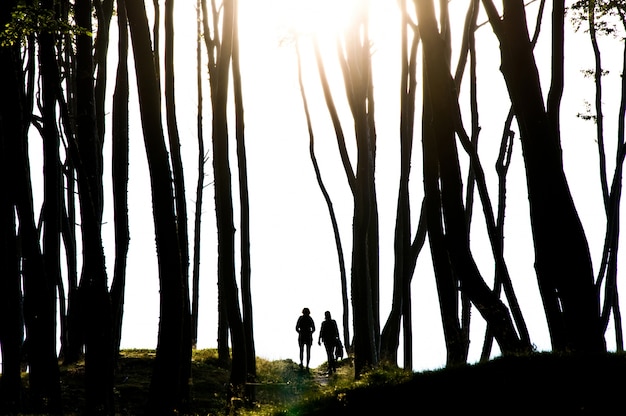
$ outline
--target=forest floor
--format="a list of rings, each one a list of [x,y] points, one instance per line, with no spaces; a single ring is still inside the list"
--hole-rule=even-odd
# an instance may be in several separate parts
[[[392,367],[385,367],[368,373],[355,383],[351,360],[343,360],[336,375],[327,377],[325,365],[308,371],[302,370],[291,360],[270,361],[257,359],[257,382],[250,385],[255,399],[251,405],[238,400],[227,400],[228,369],[219,364],[215,350],[199,350],[194,353],[192,368],[191,401],[181,415],[222,416],[360,415],[431,414],[479,413],[483,415],[522,414],[589,415],[626,414],[626,355],[620,354],[580,357],[551,354],[535,354],[530,356],[499,358],[486,363],[412,374]],[[115,383],[116,416],[144,415],[154,352],[149,350],[125,350],[119,359]],[[82,415],[84,406],[84,363],[61,367],[64,407],[64,415]]]

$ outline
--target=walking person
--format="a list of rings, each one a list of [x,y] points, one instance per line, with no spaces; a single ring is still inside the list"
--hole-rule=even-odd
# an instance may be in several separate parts
[[[319,335],[318,344],[319,346],[323,340],[327,355],[328,371],[329,376],[336,371],[335,348],[339,339],[339,334],[337,324],[335,320],[331,318],[331,313],[327,310],[325,313],[325,319],[322,323]]]
[[[305,307],[302,311],[302,315],[297,319],[296,330],[299,334],[298,339],[299,347],[300,369],[303,369],[303,359],[305,347],[306,347],[306,369],[309,369],[311,347],[313,340],[313,332],[315,332],[315,325],[313,320],[310,316],[310,310]]]

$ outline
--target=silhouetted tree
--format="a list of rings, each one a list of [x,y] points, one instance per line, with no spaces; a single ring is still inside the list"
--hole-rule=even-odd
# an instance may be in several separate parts
[[[115,231],[115,258],[113,280],[111,286],[111,294],[113,329],[113,353],[117,356],[119,352],[121,338],[124,304],[124,290],[126,278],[126,268],[129,243],[128,189],[129,151],[129,111],[128,107],[129,97],[128,50],[128,30],[125,6],[125,0],[117,0],[118,37],[118,62],[113,100],[112,117],[112,178]]]
[[[181,379],[182,395],[187,401],[189,397],[189,381],[191,377],[191,356],[192,352],[191,327],[191,310],[189,294],[189,251],[188,222],[181,147],[176,114],[174,65],[174,0],[165,0],[165,42],[164,55],[165,100],[167,127],[172,164],[177,229],[178,233],[181,265],[181,278],[183,302],[182,344]]]
[[[241,290],[243,325],[246,347],[246,369],[248,381],[256,381],[256,358],[253,325],[253,316],[251,282],[250,218],[249,194],[244,124],[244,111],[239,49],[239,2],[235,0],[233,7],[233,27],[232,66],[235,112],[235,126],[237,157],[239,192],[240,220],[241,235],[240,240],[241,272]],[[251,401],[254,397],[248,397]]]
[[[563,57],[558,51],[560,40],[553,35],[556,44],[554,48],[552,83],[549,96],[552,101],[546,108],[541,90],[538,71],[532,51],[532,43],[528,34],[524,4],[521,0],[505,1],[502,19],[492,1],[482,0],[493,30],[500,42],[501,68],[513,106],[519,128],[526,169],[532,231],[534,236],[535,264],[540,291],[545,309],[553,347],[556,351],[600,352],[606,349],[600,321],[600,309],[587,240],[575,207],[563,169],[559,134],[554,126],[558,126],[558,105],[562,75],[559,70]],[[553,19],[553,31],[563,32],[563,19]],[[555,14],[561,13],[562,5],[556,4]]]
[[[623,165],[626,157],[625,130],[626,100],[626,81],[623,76],[626,72],[626,58],[622,59],[621,95],[617,120],[617,131],[615,156],[615,166],[611,182],[609,186],[604,128],[605,124],[604,109],[605,105],[603,81],[603,76],[606,72],[603,66],[602,54],[599,41],[602,36],[614,36],[626,29],[626,6],[618,1],[605,1],[583,0],[576,2],[571,8],[574,12],[574,18],[577,25],[587,22],[590,42],[593,50],[595,64],[592,72],[595,86],[595,98],[594,103],[595,117],[585,113],[582,117],[595,120],[596,126],[596,141],[598,145],[600,180],[607,223],[603,254],[596,281],[596,286],[599,296],[604,282],[604,298],[601,317],[603,331],[606,332],[611,314],[614,318],[615,326],[616,350],[623,351],[623,334],[617,282],[618,258]],[[621,24],[622,30],[618,29]]]
[[[86,33],[79,33],[76,37],[76,128],[77,151],[79,156],[77,163],[83,253],[83,264],[80,283],[81,294],[84,298],[86,401],[87,411],[91,414],[113,414],[113,369],[112,316],[101,229],[104,201],[102,177],[103,168],[102,153],[102,135],[98,132],[94,78],[93,45],[91,36]],[[76,23],[81,27],[91,32],[92,6],[91,0],[78,0],[74,6]],[[106,26],[105,22],[101,21],[102,25]]]
[[[424,50],[424,88],[423,143],[424,178],[427,208],[427,218],[431,251],[435,261],[435,273],[439,290],[444,322],[444,333],[447,338],[449,364],[466,362],[469,335],[458,325],[455,296],[457,278],[462,292],[466,294],[492,328],[504,354],[530,350],[530,346],[519,339],[507,308],[488,287],[482,278],[472,256],[469,245],[469,231],[461,198],[462,193],[459,160],[455,142],[455,133],[459,111],[445,46],[445,33],[439,33],[432,1],[415,2]],[[446,326],[451,330],[446,333]]]
[[[183,400],[183,389],[181,385],[181,372],[183,364],[183,326],[185,309],[183,290],[184,286],[176,217],[174,192],[170,185],[172,181],[170,163],[166,148],[161,116],[158,82],[144,1],[125,2],[132,41],[144,139],[150,173],[159,273],[161,309],[157,350],[147,408],[149,414],[173,414],[181,407]]]
[[[21,410],[22,400],[21,361],[24,330],[20,268],[20,254],[18,250],[18,241],[16,217],[16,199],[17,193],[15,177],[20,164],[15,161],[16,156],[15,148],[24,141],[25,120],[23,116],[24,82],[20,44],[0,47],[0,88],[3,92],[3,98],[0,102],[0,176],[4,193],[0,201],[0,269],[2,273],[0,277],[0,341],[2,368],[2,375],[0,379],[0,414],[16,414]],[[0,6],[0,28],[10,21],[10,13],[16,2],[3,2]]]
[[[339,58],[344,80],[346,92],[354,124],[357,152],[355,183],[353,191],[354,208],[353,219],[352,268],[351,284],[354,330],[354,339],[355,375],[358,378],[366,368],[377,365],[379,361],[380,329],[378,267],[378,216],[374,178],[376,147],[376,134],[374,118],[374,103],[368,28],[368,8],[357,7],[355,15],[350,27],[345,33]]]
[[[247,377],[247,368],[246,335],[240,308],[235,269],[235,248],[232,187],[232,179],[230,169],[228,124],[227,107],[232,54],[236,36],[236,14],[237,2],[233,0],[224,1],[220,20],[214,3],[212,3],[212,12],[209,16],[205,1],[203,0],[204,36],[209,56],[209,69],[212,105],[212,137],[215,201],[218,247],[218,313],[220,321],[218,331],[219,352],[224,361],[224,345],[227,341],[225,328],[228,328],[232,344],[231,383],[233,387],[243,386]],[[213,37],[209,28],[209,17],[213,17]]]
[[[206,161],[203,128],[203,90],[202,83],[203,79],[202,56],[202,7],[201,0],[197,0],[196,8],[197,12],[197,41],[196,45],[197,83],[197,129],[198,151],[198,175],[196,187],[196,198],[194,220],[194,238],[193,242],[192,279],[191,322],[191,337],[193,349],[197,345],[198,328],[199,300],[200,268],[200,256],[202,207],[205,170],[205,165]]]
[[[319,186],[329,210],[337,252],[342,294],[343,313],[342,314],[344,346],[347,352],[352,352],[352,341],[350,337],[350,302],[348,296],[348,285],[344,254],[337,220],[330,196],[327,193],[317,163],[314,147],[314,138],[312,130],[309,125],[310,144],[309,148],[310,155],[314,168]],[[355,178],[350,160],[347,152],[344,133],[331,91],[324,67],[318,40],[314,37],[314,50],[318,72],[327,108],[334,128],[340,155],[349,186],[353,193]],[[303,101],[306,101],[306,96],[301,85]]]
[[[381,357],[392,363],[397,363],[397,352],[399,345],[400,329],[403,329],[404,341],[403,345],[405,369],[412,369],[412,349],[411,284],[418,255],[425,242],[426,232],[426,224],[424,212],[420,213],[420,221],[413,242],[412,238],[409,182],[413,143],[415,115],[415,99],[417,88],[417,53],[419,42],[419,33],[413,24],[411,28],[412,37],[408,36],[410,23],[405,2],[401,6],[402,17],[401,42],[401,74],[400,97],[401,103],[400,126],[400,173],[394,242],[394,284],[391,310],[381,335]]]

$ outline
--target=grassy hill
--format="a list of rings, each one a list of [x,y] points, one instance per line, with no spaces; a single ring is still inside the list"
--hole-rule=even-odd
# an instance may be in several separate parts
[[[258,359],[258,382],[250,386],[256,395],[254,404],[245,404],[239,400],[227,401],[226,396],[228,369],[220,366],[214,349],[195,351],[192,367],[191,401],[183,414],[190,415],[292,416],[313,415],[333,415],[452,414],[459,413],[488,415],[519,414],[589,415],[626,414],[626,357],[622,354],[609,354],[598,356],[578,357],[549,354],[502,358],[483,364],[419,373],[410,373],[394,368],[382,368],[366,374],[357,383],[353,379],[353,370],[348,359],[344,360],[337,374],[329,378],[324,373],[325,366],[306,372],[299,369],[297,364],[290,360],[272,361]],[[121,353],[116,379],[115,395],[117,415],[143,415],[150,379],[154,350],[128,350]],[[84,366],[80,363],[62,368],[62,385],[66,415],[80,415],[83,408],[83,382]]]

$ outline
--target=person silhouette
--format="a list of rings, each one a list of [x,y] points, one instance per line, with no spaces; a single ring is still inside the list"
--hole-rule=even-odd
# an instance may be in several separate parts
[[[337,324],[335,320],[331,318],[331,313],[327,310],[325,313],[325,319],[321,325],[318,342],[319,346],[323,340],[327,355],[328,373],[330,375],[336,371],[335,348],[339,339],[339,334]]]
[[[306,369],[309,369],[311,347],[313,340],[313,334],[315,331],[315,325],[313,320],[310,316],[310,310],[305,307],[302,311],[302,315],[297,319],[296,330],[299,334],[298,338],[299,348],[300,368],[303,369],[303,358],[305,346],[306,346]]]

